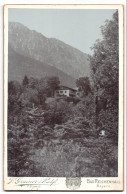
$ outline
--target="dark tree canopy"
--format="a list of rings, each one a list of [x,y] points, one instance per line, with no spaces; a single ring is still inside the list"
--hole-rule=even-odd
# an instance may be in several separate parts
[[[17,113],[21,107],[21,102],[20,104],[19,98],[22,92],[22,89],[20,83],[16,81],[10,81],[8,84],[8,111],[11,112],[9,111]]]
[[[90,61],[92,73],[92,78],[95,91],[97,95],[107,99],[113,104],[117,105],[118,101],[118,73],[119,59],[119,55],[118,36],[118,12],[113,13],[113,19],[111,20],[107,20],[104,26],[101,27],[101,30],[103,38],[102,40],[97,40],[92,49],[93,49],[93,54],[90,58]]]
[[[59,78],[57,77],[50,77],[48,80],[48,84],[51,92],[51,96],[55,95],[54,94],[54,92],[58,87],[60,83]]]
[[[89,77],[80,77],[77,81],[76,79],[76,84],[79,90],[79,91],[83,91],[84,95],[88,96],[87,95],[91,92],[91,87],[89,79]]]
[[[29,82],[29,80],[27,76],[28,75],[25,75],[22,83],[24,85],[22,86],[27,86]]]
[[[112,20],[107,20],[104,26],[101,27],[102,36],[102,40],[97,40],[92,49],[93,49],[93,54],[90,58],[91,71],[93,88],[94,88],[95,104],[96,104],[95,108],[96,116],[96,128],[105,129],[106,131],[110,131],[110,137],[112,133],[115,139],[117,139],[118,131],[118,88],[119,66],[119,50],[118,17],[118,12],[116,11],[113,15],[113,16]]]

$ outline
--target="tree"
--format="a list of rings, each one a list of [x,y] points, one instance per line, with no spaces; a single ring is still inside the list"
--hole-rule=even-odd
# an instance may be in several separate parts
[[[79,89],[79,91],[83,91],[84,95],[87,96],[91,91],[91,87],[90,82],[88,77],[80,77],[77,81],[76,79],[76,84]]]
[[[58,87],[60,83],[59,78],[57,77],[52,77],[48,78],[48,84],[51,92],[51,96],[55,95],[54,94],[54,92]]]
[[[12,112],[10,113],[11,115],[13,111],[14,114],[15,112],[17,116],[17,114],[20,110],[21,106],[21,104],[19,100],[20,94],[21,96],[22,89],[20,83],[16,81],[10,81],[8,84],[8,108],[9,112]]]
[[[25,88],[20,96],[19,100],[21,101],[23,106],[29,106],[27,107],[31,106],[38,105],[39,100],[38,97],[38,93],[36,89],[29,88]]]
[[[93,88],[94,88],[94,92],[96,107],[96,122],[98,128],[99,124],[103,129],[103,126],[106,130],[111,129],[111,131],[114,131],[114,127],[115,128],[117,132],[118,126],[118,80],[119,71],[118,73],[119,61],[119,47],[118,43],[119,38],[118,33],[118,12],[116,11],[113,15],[113,16],[112,20],[107,20],[104,26],[101,27],[101,30],[103,38],[102,40],[97,40],[92,49],[93,49],[93,54],[90,58],[91,71]],[[109,114],[110,116],[110,121],[109,121],[105,123],[104,120],[105,119],[101,120],[97,119],[102,116],[101,115],[103,111],[101,111],[102,109],[106,112],[103,114],[103,118],[105,117],[109,118]],[[112,121],[114,122],[109,122]],[[117,123],[117,128],[116,126]]]
[[[29,87],[33,89],[35,89],[36,88],[38,83],[38,79],[31,77],[30,77],[28,81],[28,87]]]
[[[27,76],[28,75],[25,75],[22,83],[23,86],[27,86],[29,82],[29,80]]]
[[[49,97],[50,90],[49,92],[49,87],[47,82],[47,78],[41,78],[40,80],[39,78],[37,85],[36,84],[36,88],[38,92],[38,94],[39,104],[42,105],[45,103],[45,100],[48,95]]]
[[[91,70],[94,88],[94,91],[98,97],[100,96],[107,99],[110,104],[110,106],[113,105],[117,106],[118,102],[118,72],[119,56],[118,37],[118,14],[116,11],[113,15],[113,19],[111,20],[107,20],[105,25],[101,27],[102,37],[103,35],[103,40],[97,40],[92,49],[93,49],[94,52],[92,56],[90,56],[90,60]]]
[[[54,126],[56,124],[61,124],[65,122],[70,118],[71,114],[71,108],[72,110],[71,104],[70,104],[63,99],[62,99],[58,101],[56,100],[58,99],[54,99],[53,101],[48,103],[47,106],[46,111],[45,109],[44,120],[47,125],[51,125]]]

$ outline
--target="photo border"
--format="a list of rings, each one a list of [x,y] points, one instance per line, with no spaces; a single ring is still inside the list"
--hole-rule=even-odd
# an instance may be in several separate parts
[[[26,4],[22,5],[18,4],[16,5],[5,5],[4,8],[4,190],[28,190],[55,191],[69,191],[71,190],[66,187],[65,181],[66,183],[66,178],[50,177],[50,181],[53,179],[57,180],[57,185],[49,186],[51,185],[43,185],[43,184],[38,187],[33,187],[29,184],[26,186],[22,187],[17,185],[17,182],[32,182],[30,181],[37,182],[41,182],[41,183],[47,178],[45,177],[12,177],[8,177],[7,174],[7,115],[8,85],[8,8],[36,8],[41,9],[39,8],[48,9],[102,9],[118,9],[119,13],[119,128],[118,151],[118,178],[116,177],[113,178],[109,177],[89,177],[91,178],[86,177],[82,177],[82,183],[79,189],[75,190],[78,191],[122,191],[123,189],[123,182],[124,182],[123,178],[124,174],[123,167],[123,163],[124,141],[123,143],[124,137],[123,127],[124,119],[123,121],[124,115],[124,64],[123,35],[124,30],[123,25],[123,5],[87,5],[89,4],[83,5],[84,4],[78,5],[64,5],[66,4],[60,5],[56,5],[52,4],[48,5],[31,5]],[[116,181],[116,183],[110,184],[107,185],[110,187],[102,187],[106,184],[102,183],[102,182],[107,180],[112,181]],[[101,182],[100,185],[103,185],[98,189],[96,186],[96,182],[95,184],[96,179]],[[90,179],[91,183],[88,183],[88,179]]]

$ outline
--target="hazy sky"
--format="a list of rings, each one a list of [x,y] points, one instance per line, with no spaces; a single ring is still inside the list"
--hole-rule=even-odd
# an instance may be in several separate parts
[[[91,51],[90,47],[95,43],[96,39],[102,38],[101,37],[101,32],[100,27],[102,24],[103,26],[106,19],[111,19],[113,14],[116,10],[97,10],[99,9],[93,10],[79,10],[75,9],[71,10],[63,9],[29,9],[9,8],[9,21],[13,21],[22,23],[30,29],[35,30],[38,32],[40,32],[45,36],[49,38],[56,38],[86,53],[90,54],[92,52]]]

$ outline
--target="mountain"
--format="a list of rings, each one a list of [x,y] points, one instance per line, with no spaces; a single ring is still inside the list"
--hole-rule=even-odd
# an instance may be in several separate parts
[[[47,38],[40,33],[37,32],[33,30],[28,29],[28,28],[21,24],[16,22],[9,22],[9,26],[8,37],[9,43],[15,52],[25,57],[31,58],[37,61],[38,61],[42,62],[38,64],[49,65],[51,70],[51,66],[58,69],[72,77],[76,79],[82,76],[86,76],[89,75],[89,67],[88,58],[87,54],[85,54],[77,49],[70,46],[59,40],[52,38]],[[35,72],[36,70],[35,74],[40,73],[40,72],[36,67]],[[30,66],[29,64],[30,70],[31,71],[33,71]]]
[[[58,69],[54,67],[44,63],[28,57],[22,55],[14,51],[14,50],[9,43],[8,48],[8,72],[9,72],[8,76],[8,80],[10,81],[15,80],[21,82],[26,74],[29,77],[39,78],[47,76],[58,76],[62,85],[65,85],[72,88],[76,87],[75,82],[75,78],[72,77]]]

